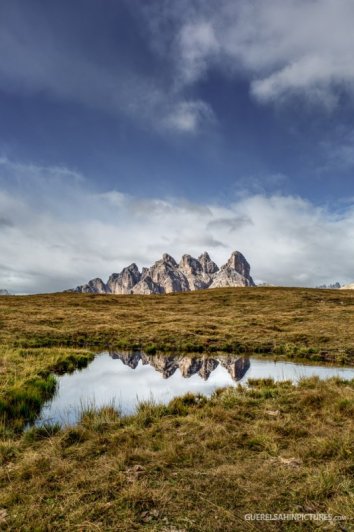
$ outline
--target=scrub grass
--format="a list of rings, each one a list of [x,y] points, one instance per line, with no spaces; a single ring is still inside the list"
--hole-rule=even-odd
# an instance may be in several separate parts
[[[0,350],[0,434],[21,431],[25,423],[33,422],[39,413],[42,404],[53,396],[56,388],[56,380],[52,372],[60,373],[71,372],[78,368],[84,367],[94,357],[93,353],[83,349],[43,348],[34,349],[12,348],[1,345]]]
[[[57,425],[31,429],[15,440],[3,438],[0,444],[0,517],[4,530],[108,530],[204,531],[352,530],[354,525],[354,381],[347,382],[336,379],[323,381],[313,378],[301,381],[298,385],[257,380],[251,386],[219,390],[210,400],[189,394],[175,399],[167,406],[143,402],[134,416],[122,417],[111,405],[100,410],[84,412],[78,426],[60,429]],[[246,521],[244,515],[254,513],[324,513],[343,517],[336,523],[310,521],[302,522]]]

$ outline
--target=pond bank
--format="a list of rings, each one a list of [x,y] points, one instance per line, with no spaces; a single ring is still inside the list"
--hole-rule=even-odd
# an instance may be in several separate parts
[[[148,402],[140,405],[136,415],[122,418],[111,408],[85,412],[77,426],[62,429],[43,427],[32,429],[16,440],[7,439],[0,442],[0,504],[5,527],[10,530],[21,530],[30,524],[33,529],[138,530],[145,528],[155,530],[231,531],[258,529],[245,521],[245,514],[260,513],[330,514],[343,517],[342,527],[349,530],[353,518],[354,384],[332,379],[324,382],[314,378],[302,381],[297,387],[288,382],[254,381],[250,387],[229,388],[202,400],[189,395],[175,399],[167,405],[155,406]],[[268,522],[262,527],[268,531],[279,530],[279,523]]]
[[[58,383],[54,397],[48,400],[41,410],[41,414],[36,421],[36,426],[59,423],[60,425],[75,424],[80,418],[83,410],[93,410],[105,407],[113,406],[123,415],[134,414],[140,403],[147,401],[158,404],[166,404],[174,398],[189,393],[196,395],[210,396],[217,389],[252,382],[256,379],[268,379],[276,381],[289,381],[295,383],[306,377],[354,379],[354,368],[297,364],[281,361],[277,362],[259,358],[228,355],[220,355],[212,358],[207,356],[180,356],[150,355],[140,352],[112,352],[99,354],[86,368],[58,377]]]

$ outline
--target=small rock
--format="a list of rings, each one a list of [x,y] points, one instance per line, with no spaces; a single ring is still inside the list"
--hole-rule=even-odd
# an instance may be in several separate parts
[[[133,467],[126,470],[127,478],[128,482],[133,482],[138,479],[141,475],[143,475],[145,471],[144,467],[138,464],[134,466]]]
[[[276,417],[280,415],[280,411],[278,410],[270,410],[266,412],[268,416]]]
[[[302,463],[302,461],[301,460],[294,457],[287,458],[281,457],[279,457],[281,464],[291,467],[299,467]]]
[[[159,516],[159,512],[157,509],[153,509],[148,511],[144,511],[140,514],[142,522],[150,522],[154,519],[155,519]]]
[[[136,472],[140,472],[145,471],[144,467],[138,464],[137,464],[131,468],[132,470]]]

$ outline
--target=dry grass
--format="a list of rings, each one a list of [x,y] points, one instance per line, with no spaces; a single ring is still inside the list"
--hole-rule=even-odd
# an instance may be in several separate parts
[[[21,297],[0,297],[0,528],[11,530],[101,530],[222,531],[324,529],[350,530],[352,526],[354,494],[354,382],[306,380],[298,386],[254,381],[251,388],[228,389],[215,394],[211,400],[190,396],[173,400],[168,407],[142,404],[134,417],[122,418],[111,407],[83,412],[81,422],[74,428],[44,427],[21,433],[24,422],[35,417],[43,401],[53,393],[56,384],[50,372],[70,371],[87,363],[96,351],[106,348],[140,347],[151,353],[157,351],[256,352],[284,358],[302,358],[354,363],[354,292],[264,288],[259,289],[226,289],[174,295],[145,297],[62,294]],[[328,513],[347,516],[345,524],[260,522],[244,521],[244,513],[278,513],[283,512]]]
[[[307,530],[351,530],[354,509],[354,384],[337,380],[325,382],[312,379],[302,382],[297,388],[288,383],[255,382],[251,389],[230,389],[217,393],[209,400],[195,398],[189,395],[175,400],[168,406],[142,405],[135,416],[121,419],[112,408],[84,413],[78,426],[61,430],[54,428],[33,429],[17,440],[5,440],[1,443],[0,504],[4,527],[11,530],[119,530],[204,531]],[[347,516],[342,528],[327,523],[253,522],[243,520],[245,513],[327,513]]]
[[[108,347],[141,347],[148,350],[177,351],[254,351],[288,356],[298,356],[352,361],[354,352],[354,291],[276,288],[230,288],[157,296],[118,296],[75,294],[55,294],[21,297],[0,297],[0,343],[15,347]]]

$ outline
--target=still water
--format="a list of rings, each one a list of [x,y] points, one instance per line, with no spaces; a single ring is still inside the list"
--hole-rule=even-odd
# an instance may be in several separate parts
[[[234,386],[238,383],[246,383],[249,378],[272,378],[277,381],[284,380],[298,381],[302,377],[317,376],[322,379],[336,376],[346,379],[354,379],[354,368],[307,365],[288,362],[275,362],[270,360],[227,355],[214,358],[200,357],[147,355],[143,353],[117,353],[101,353],[84,369],[58,377],[58,386],[55,396],[43,406],[40,416],[37,420],[36,425],[47,423],[75,424],[78,420],[82,409],[91,405],[98,407],[113,404],[124,415],[133,414],[139,402],[152,399],[159,403],[167,403],[173,398],[189,392],[203,394],[209,397],[216,388]]]

